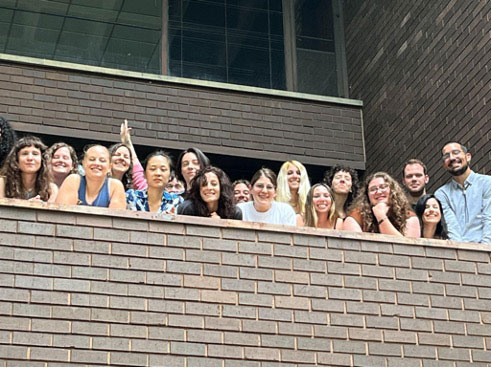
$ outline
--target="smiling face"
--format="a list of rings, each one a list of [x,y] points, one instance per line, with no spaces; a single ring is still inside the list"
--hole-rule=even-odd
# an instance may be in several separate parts
[[[103,178],[109,173],[110,169],[110,156],[109,152],[105,147],[101,146],[94,146],[89,148],[86,152],[84,156],[83,163],[83,167],[87,178],[92,179],[92,178],[97,179]]]
[[[424,168],[419,164],[408,164],[404,169],[404,175],[403,182],[409,193],[414,196],[418,197],[422,195],[425,189],[425,187],[429,180],[429,176],[424,173]]]
[[[300,185],[301,177],[301,173],[299,169],[294,165],[292,164],[288,164],[286,172],[286,176],[289,188],[292,191],[298,191]]]
[[[214,207],[214,204],[218,203],[220,196],[220,183],[219,179],[215,173],[211,172],[207,172],[205,175],[205,181],[204,179],[202,185],[200,188],[200,195],[202,200],[206,203],[208,208]]]
[[[188,187],[191,181],[196,175],[196,174],[200,169],[200,163],[196,155],[192,152],[187,152],[183,157],[181,163],[181,172],[186,182]]]
[[[252,188],[251,193],[253,197],[254,205],[257,210],[261,210],[266,211],[271,207],[272,202],[275,198],[276,194],[276,190],[275,187],[270,179],[262,175],[253,185]]]
[[[331,187],[334,193],[339,194],[347,194],[351,192],[352,190],[352,179],[351,174],[345,171],[337,171],[333,177]]]
[[[73,162],[70,151],[67,147],[60,147],[54,152],[52,156],[51,163],[52,170],[54,174],[65,175],[69,174],[73,168]]]
[[[333,200],[327,188],[322,185],[318,185],[313,191],[313,198],[312,200],[314,208],[318,215],[322,213],[329,213],[332,205]]]
[[[382,202],[389,204],[390,196],[390,188],[388,183],[384,179],[380,177],[376,177],[369,182],[367,191],[370,204],[374,206],[379,203]]]
[[[170,165],[166,157],[157,155],[150,158],[147,163],[145,171],[145,177],[147,181],[149,188],[153,188],[160,189],[165,188],[169,180],[170,174]]]
[[[250,201],[250,189],[246,184],[242,183],[239,183],[235,185],[234,190],[234,195],[236,203],[242,203]]]
[[[124,174],[129,168],[131,163],[130,152],[126,146],[120,146],[114,153],[111,158],[111,169],[114,175],[117,173],[121,173]]]
[[[435,198],[429,198],[425,204],[425,208],[424,212],[422,216],[422,221],[425,223],[434,223],[438,224],[441,219],[441,213],[439,204]]]
[[[41,168],[42,156],[41,150],[33,146],[28,146],[19,150],[18,155],[18,160],[19,168],[22,173],[26,173],[31,174],[38,172]]]
[[[450,143],[443,147],[442,154],[443,166],[451,175],[455,176],[459,176],[463,174],[467,171],[469,167],[469,163],[471,159],[471,154],[464,152],[460,144],[456,143]]]

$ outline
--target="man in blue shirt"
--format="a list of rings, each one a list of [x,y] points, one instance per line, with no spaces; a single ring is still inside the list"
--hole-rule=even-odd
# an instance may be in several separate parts
[[[471,159],[471,155],[465,146],[455,142],[450,142],[445,145],[442,150],[443,167],[452,175],[452,180],[438,189],[435,194],[442,204],[445,220],[447,224],[449,238],[456,241],[469,242],[491,243],[491,177],[473,172],[469,166]]]

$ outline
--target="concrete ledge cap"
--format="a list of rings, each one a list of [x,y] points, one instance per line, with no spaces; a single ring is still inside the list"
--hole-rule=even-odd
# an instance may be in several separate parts
[[[387,235],[367,233],[363,233],[332,230],[267,224],[250,222],[235,220],[221,220],[202,217],[175,215],[158,215],[154,213],[126,210],[119,210],[86,206],[66,206],[43,202],[2,198],[0,201],[0,215],[2,211],[2,207],[10,207],[37,210],[41,210],[84,215],[105,216],[141,220],[164,222],[170,222],[191,225],[208,226],[212,227],[244,229],[304,235],[347,239],[372,242],[394,243],[410,245],[438,247],[491,252],[491,244],[473,243],[464,243],[445,240],[400,237]]]

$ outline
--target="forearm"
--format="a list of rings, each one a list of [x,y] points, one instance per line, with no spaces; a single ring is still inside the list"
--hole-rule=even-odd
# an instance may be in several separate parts
[[[135,189],[142,190],[147,189],[148,185],[144,175],[144,171],[142,166],[138,160],[137,158],[136,164],[135,162],[133,166],[132,173],[133,185]]]
[[[378,220],[378,224],[379,232],[382,234],[392,235],[399,236],[403,236],[403,234],[395,228],[395,227],[391,222],[388,217],[381,218],[383,219]]]

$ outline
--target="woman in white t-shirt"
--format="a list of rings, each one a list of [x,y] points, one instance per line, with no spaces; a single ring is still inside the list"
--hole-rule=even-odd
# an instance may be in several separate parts
[[[294,210],[289,204],[275,201],[277,182],[276,174],[271,170],[267,168],[262,168],[255,173],[251,181],[251,193],[254,201],[238,204],[243,214],[243,221],[257,222],[275,224],[296,226],[296,215]]]

